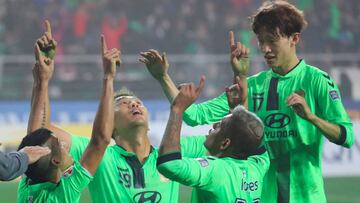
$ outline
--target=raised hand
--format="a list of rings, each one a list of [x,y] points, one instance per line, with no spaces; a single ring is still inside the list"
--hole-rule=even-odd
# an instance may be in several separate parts
[[[177,110],[181,112],[185,111],[193,102],[197,99],[201,92],[204,87],[205,83],[205,78],[203,75],[201,78],[198,86],[196,86],[192,83],[187,83],[179,85],[178,90],[179,88],[179,92],[172,103],[172,108]]]
[[[47,155],[51,153],[51,151],[48,147],[34,146],[28,146],[21,149],[20,152],[26,153],[29,159],[29,164],[32,164],[39,160],[42,157]]]
[[[291,107],[297,115],[306,120],[309,120],[313,114],[311,112],[309,107],[306,102],[305,98],[305,94],[304,91],[300,90],[297,91],[289,96],[286,100],[287,105]]]
[[[36,43],[39,47],[43,55],[45,55],[47,58],[54,59],[55,55],[56,48],[57,46],[57,42],[53,39],[52,35],[51,26],[50,22],[47,19],[45,22],[46,30],[42,36],[36,41]]]
[[[121,54],[120,51],[115,48],[108,50],[105,38],[104,39],[104,35],[101,35],[101,51],[103,64],[104,72],[104,77],[110,76],[110,77],[114,78],[116,71],[116,66],[120,66],[121,62],[120,55]]]
[[[35,51],[35,56],[36,62],[32,70],[34,79],[37,82],[48,82],[52,77],[54,69],[54,60],[48,57],[43,54],[42,53],[38,44],[36,42],[34,53]]]
[[[153,49],[151,49],[146,52],[141,52],[140,55],[144,58],[139,58],[139,61],[145,64],[147,68],[150,73],[156,80],[160,80],[164,78],[168,73],[169,65],[165,51],[161,56],[158,51]]]
[[[238,104],[243,105],[246,103],[247,99],[247,81],[246,77],[244,77],[236,76],[236,83],[225,89],[226,94],[230,110],[234,109]]]
[[[247,76],[249,68],[249,58],[250,50],[244,45],[239,42],[235,42],[234,32],[230,30],[229,35],[230,57],[230,61],[234,75],[235,76]]]

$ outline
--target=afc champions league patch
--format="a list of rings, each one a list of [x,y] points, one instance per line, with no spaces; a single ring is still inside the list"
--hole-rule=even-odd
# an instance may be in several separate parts
[[[340,98],[339,95],[336,90],[333,90],[329,92],[329,94],[332,100],[339,99]]]
[[[196,160],[199,162],[201,167],[207,167],[209,164],[208,160],[207,160],[203,158],[197,158]]]
[[[74,167],[75,166],[72,166],[70,167],[64,172],[63,177],[67,178],[71,176],[72,175],[74,170],[73,171]]]
[[[29,196],[28,199],[28,203],[33,203],[33,196]]]

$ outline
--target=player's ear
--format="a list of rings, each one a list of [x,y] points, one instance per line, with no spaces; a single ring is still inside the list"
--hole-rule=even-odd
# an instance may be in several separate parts
[[[51,163],[55,166],[60,166],[61,162],[61,158],[56,156],[52,156],[51,159]]]
[[[228,138],[225,138],[225,139],[221,141],[220,150],[225,150],[230,146],[231,142],[232,141]]]
[[[292,45],[294,46],[299,43],[300,39],[300,33],[296,32],[294,33],[290,36],[291,44]]]

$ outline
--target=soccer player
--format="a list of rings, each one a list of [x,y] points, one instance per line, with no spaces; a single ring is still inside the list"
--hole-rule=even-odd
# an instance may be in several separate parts
[[[181,157],[179,140],[182,122],[182,116],[185,109],[195,101],[201,91],[201,87],[196,87],[192,84],[187,84],[180,87],[180,92],[172,102],[170,114],[166,130],[159,149],[160,154],[157,163],[159,171],[166,177],[188,186],[192,186],[194,190],[191,198],[192,202],[260,202],[261,191],[263,186],[263,178],[269,167],[269,158],[264,147],[262,147],[261,155],[251,156],[259,153],[259,148],[261,144],[263,127],[261,120],[254,114],[247,111],[244,107],[240,106],[236,107],[229,115],[224,117],[220,122],[215,123],[210,131],[204,144],[211,156],[193,159]]]
[[[6,154],[0,151],[0,180],[3,181],[9,181],[14,179],[23,174],[27,169],[29,164],[32,164],[38,160],[42,157],[50,153],[51,152],[49,148],[45,147],[36,146],[32,146],[30,147],[26,147],[21,150],[17,152],[11,152]]]
[[[296,47],[300,39],[300,33],[306,25],[303,13],[293,5],[285,1],[266,1],[258,10],[253,17],[252,28],[257,37],[259,46],[270,69],[247,78],[247,91],[244,92],[248,103],[248,109],[260,117],[264,124],[264,143],[270,155],[270,168],[268,174],[265,176],[262,199],[267,202],[326,202],[322,175],[321,162],[322,146],[325,138],[338,145],[349,148],[354,142],[354,134],[351,121],[344,108],[339,91],[337,86],[327,73],[306,63],[304,59],[299,59],[296,53]],[[183,118],[186,123],[192,126],[216,122],[223,118],[230,111],[225,93],[218,97],[200,104],[190,106],[185,112]],[[239,43],[235,43],[234,36],[231,31],[230,38],[231,63],[235,76],[246,76],[248,67],[248,49]],[[166,68],[160,66],[156,71],[152,69],[153,76],[158,80],[170,101],[175,97],[178,91],[168,75]]]
[[[158,155],[158,149],[153,147],[150,143],[148,135],[149,126],[148,123],[148,111],[139,98],[129,91],[123,89],[114,95],[114,117],[113,121],[114,125],[112,136],[116,144],[106,148],[103,158],[89,186],[91,198],[94,203],[115,202],[162,202],[166,203],[171,202],[177,203],[178,199],[179,184],[166,178],[159,173],[156,167],[156,162]],[[46,124],[55,132],[56,136],[70,147],[70,153],[74,160],[80,159],[86,147],[89,143],[89,139],[70,134],[59,128],[52,125],[49,120],[45,120]],[[198,157],[206,154],[206,150],[203,146],[204,136],[196,136],[182,139],[183,157]],[[33,99],[38,98],[41,96],[46,98],[43,109],[49,108],[48,92],[46,86],[46,91],[40,88],[35,89],[33,93]],[[34,118],[37,122],[41,123],[42,114],[40,110]]]
[[[23,139],[19,147],[21,149],[26,146],[30,146],[39,145],[51,148],[51,154],[42,158],[30,166],[26,172],[26,178],[20,183],[18,191],[18,202],[66,202],[71,203],[79,201],[82,192],[92,179],[101,160],[108,144],[110,143],[113,126],[114,113],[113,108],[113,84],[116,68],[116,63],[120,62],[120,53],[117,49],[111,50],[107,50],[105,40],[103,36],[101,38],[103,63],[104,69],[103,87],[99,107],[94,122],[91,139],[80,159],[74,161],[69,153],[69,147],[67,143],[59,138],[57,134],[49,130],[49,110],[47,90],[47,85],[52,76],[54,69],[54,54],[48,52],[55,49],[56,43],[52,40],[50,23],[46,21],[47,30],[43,36],[36,41],[35,48],[36,63],[33,70],[34,82],[30,116],[29,120],[28,129],[29,134]]]

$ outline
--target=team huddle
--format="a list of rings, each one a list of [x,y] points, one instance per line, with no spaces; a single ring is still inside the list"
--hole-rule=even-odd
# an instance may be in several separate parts
[[[35,160],[30,162],[22,179],[19,184],[17,201],[22,203],[49,202],[70,203],[79,202],[83,190],[88,187],[93,203],[119,202],[154,203],[171,203],[179,201],[179,183],[193,188],[191,202],[233,202],[237,203],[270,202],[305,202],[326,202],[321,165],[321,154],[324,137],[333,143],[349,148],[354,142],[354,134],[351,121],[342,104],[338,87],[327,73],[306,63],[304,59],[299,59],[296,53],[296,46],[299,42],[301,32],[307,25],[302,12],[286,1],[266,1],[252,17],[252,29],[258,40],[259,47],[269,69],[248,77],[250,50],[236,39],[233,32],[229,33],[230,64],[234,75],[232,83],[220,96],[202,103],[194,104],[205,85],[205,77],[201,76],[199,84],[187,83],[177,86],[169,74],[169,64],[166,54],[153,49],[140,53],[139,61],[144,64],[151,75],[161,86],[170,104],[170,113],[159,148],[153,147],[148,135],[149,126],[147,109],[139,98],[125,87],[115,93],[113,85],[117,68],[121,67],[121,52],[115,48],[109,49],[104,36],[100,37],[103,72],[101,95],[90,139],[67,132],[51,123],[48,85],[53,75],[57,43],[52,36],[50,22],[46,20],[46,31],[35,43],[35,64],[33,68],[33,87],[27,133],[19,145],[19,152],[34,146],[43,147],[44,152]],[[190,126],[213,124],[206,136],[180,136],[183,121]],[[109,145],[112,138],[116,143]]]

